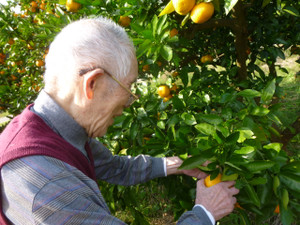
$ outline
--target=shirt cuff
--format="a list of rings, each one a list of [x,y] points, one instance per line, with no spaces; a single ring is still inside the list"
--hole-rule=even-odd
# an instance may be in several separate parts
[[[164,157],[163,159],[164,171],[165,176],[167,176],[167,172],[166,163],[166,158]]]
[[[202,205],[201,204],[197,204],[193,207],[201,207],[205,212],[209,218],[213,225],[214,223],[215,225],[215,220],[211,213]]]

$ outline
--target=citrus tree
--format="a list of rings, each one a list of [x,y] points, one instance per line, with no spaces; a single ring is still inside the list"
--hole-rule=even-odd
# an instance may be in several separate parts
[[[56,33],[69,22],[87,16],[103,16],[111,18],[125,28],[135,44],[140,74],[135,91],[141,97],[132,107],[125,110],[123,115],[117,118],[106,136],[100,139],[116,154],[122,155],[146,154],[159,157],[176,155],[184,160],[182,169],[198,168],[210,174],[210,178],[207,183],[215,183],[227,180],[236,180],[236,186],[240,189],[236,210],[229,216],[221,220],[221,224],[270,224],[279,218],[284,225],[299,221],[300,171],[299,155],[287,153],[287,144],[300,130],[298,113],[292,112],[283,112],[280,101],[286,95],[280,84],[283,78],[277,72],[288,73],[287,69],[276,63],[278,58],[285,60],[286,53],[299,54],[300,33],[299,29],[299,5],[298,1],[280,0],[220,0],[206,1],[180,0],[164,1],[146,0],[90,1],[92,0],[30,1],[9,1],[7,6],[1,6],[0,21],[1,30],[0,81],[1,109],[15,115],[34,99],[42,86],[44,62],[48,47]],[[113,213],[121,209],[129,210],[134,217],[132,224],[149,224],[147,217],[152,210],[142,200],[147,194],[147,190],[157,190],[157,186],[164,186],[164,198],[169,199],[168,205],[154,204],[171,210],[176,220],[185,210],[191,209],[195,195],[195,179],[183,176],[175,176],[128,188],[100,183],[100,187]],[[201,165],[207,160],[211,161],[205,168]]]

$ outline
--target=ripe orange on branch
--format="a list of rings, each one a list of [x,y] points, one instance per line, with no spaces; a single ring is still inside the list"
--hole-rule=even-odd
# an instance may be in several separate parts
[[[277,205],[274,211],[274,213],[279,214],[280,213],[280,209],[279,205]]]
[[[36,66],[39,67],[44,66],[44,61],[40,59],[36,61]]]
[[[189,13],[193,8],[195,4],[195,0],[173,0],[173,5],[176,12],[181,15],[185,15]]]
[[[143,66],[142,69],[143,72],[146,72],[150,70],[150,66],[147,64]]]
[[[210,175],[205,178],[204,182],[206,187],[210,187],[217,184],[221,182],[222,175],[221,174],[217,174],[219,175],[214,179],[213,180],[209,179],[212,177]]]
[[[169,95],[163,98],[163,102],[166,102],[170,100],[173,96],[170,94]]]
[[[73,0],[67,0],[66,3],[66,7],[67,11],[74,12],[76,12],[80,9],[81,5],[81,4],[76,2]]]
[[[201,60],[202,63],[211,62],[213,61],[213,57],[210,55],[205,55],[203,56],[202,56],[200,60]]]
[[[172,28],[174,29],[170,30],[170,34],[169,32],[170,38],[171,38],[177,35],[178,34],[178,30],[176,28]]]
[[[161,98],[168,97],[170,94],[170,90],[168,86],[166,85],[161,85],[160,87],[159,85],[157,92],[158,90],[158,93]]]
[[[197,4],[192,10],[191,15],[191,20],[196,23],[198,24],[203,23],[207,21],[211,18],[214,13],[214,5],[211,3],[202,2],[202,3]]]
[[[121,26],[126,27],[128,27],[129,26],[131,21],[130,17],[126,16],[120,16],[120,18],[118,22]]]

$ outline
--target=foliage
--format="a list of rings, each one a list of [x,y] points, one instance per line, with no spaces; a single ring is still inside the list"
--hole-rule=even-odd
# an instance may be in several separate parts
[[[7,6],[1,5],[0,19],[1,33],[0,45],[4,56],[0,63],[0,102],[1,110],[8,110],[10,114],[16,115],[33,100],[42,86],[42,77],[44,66],[37,66],[36,61],[43,58],[51,41],[60,29],[71,21],[87,16],[106,16],[117,22],[121,16],[130,16],[130,26],[125,28],[136,46],[140,72],[135,92],[142,97],[131,107],[125,110],[123,115],[117,118],[106,136],[101,139],[115,154],[124,155],[146,154],[158,157],[175,155],[185,159],[182,168],[200,168],[215,177],[221,172],[226,180],[237,179],[237,187],[241,190],[237,198],[242,208],[222,220],[220,224],[261,224],[275,217],[274,210],[279,203],[281,223],[286,224],[299,220],[300,170],[299,157],[292,155],[288,155],[280,138],[286,129],[293,129],[292,124],[297,121],[297,115],[286,120],[278,100],[284,96],[283,90],[280,85],[282,78],[275,72],[279,70],[286,74],[286,69],[276,64],[278,58],[285,59],[285,51],[290,48],[299,49],[300,35],[299,28],[299,5],[298,1],[279,0],[275,1],[267,0],[214,0],[215,13],[211,19],[202,24],[195,24],[186,16],[171,12],[162,16],[157,16],[170,1],[138,0],[99,1],[77,0],[83,6],[75,13],[66,11],[65,1],[48,1],[38,2],[38,7],[33,10],[30,0],[10,1]],[[166,198],[171,200],[171,208],[176,219],[186,210],[191,209],[195,193],[195,181],[190,177],[176,176],[129,188],[112,186],[101,183],[101,189],[113,212],[121,208],[131,211],[135,218],[134,224],[146,224],[148,211],[135,202],[140,201],[145,187],[151,189],[155,184],[163,185],[166,190]],[[161,85],[167,85],[171,88],[175,83],[178,89],[171,89],[172,98],[165,102],[157,95],[157,88]],[[212,55],[213,61],[201,62],[201,56]],[[21,13],[17,15],[13,9],[16,5],[20,7]],[[170,36],[170,31],[174,28],[178,29],[178,34]],[[200,165],[206,160],[212,161],[206,168]],[[268,71],[262,69],[261,63],[267,64]]]

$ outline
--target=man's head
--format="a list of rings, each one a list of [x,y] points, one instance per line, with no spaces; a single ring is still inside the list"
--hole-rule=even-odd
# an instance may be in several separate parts
[[[137,77],[137,64],[134,47],[123,28],[108,19],[102,18],[95,19],[83,19],[72,23],[65,27],[56,37],[50,46],[49,52],[46,58],[45,87],[45,91],[57,101],[81,126],[85,128],[89,136],[95,137],[104,135],[107,129],[113,122],[114,117],[121,115],[123,108],[127,106],[128,100],[130,96],[128,90]]]

